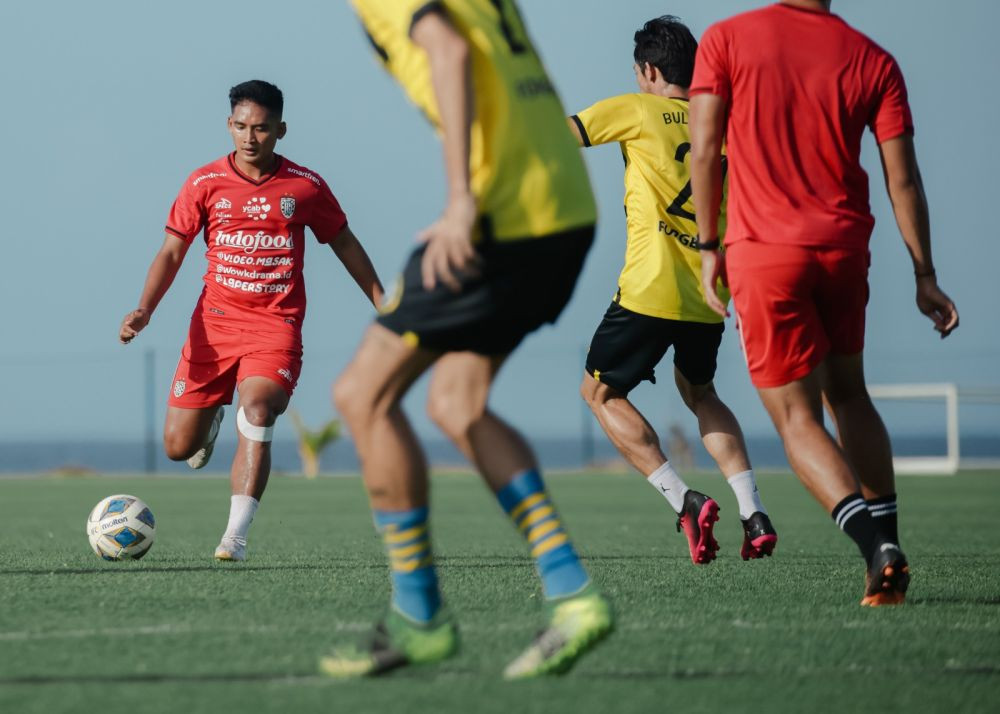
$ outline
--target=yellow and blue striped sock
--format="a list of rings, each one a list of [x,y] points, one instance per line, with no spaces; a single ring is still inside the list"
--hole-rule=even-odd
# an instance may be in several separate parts
[[[531,469],[516,475],[497,495],[499,502],[528,542],[547,598],[559,598],[579,592],[589,583],[589,576],[581,564],[537,470]]]
[[[384,540],[390,562],[393,586],[393,605],[400,613],[418,622],[429,622],[441,607],[441,600],[436,572],[434,568],[428,526],[428,507],[423,507],[402,511],[374,511],[375,523]]]

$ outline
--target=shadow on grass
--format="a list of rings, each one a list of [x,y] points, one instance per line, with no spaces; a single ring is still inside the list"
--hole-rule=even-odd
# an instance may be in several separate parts
[[[115,676],[115,684],[189,684],[248,683],[300,685],[305,684],[344,684],[371,680],[336,680],[310,672],[288,673],[261,673],[150,673],[120,674]],[[580,675],[589,680],[609,680],[678,681],[772,677],[775,670],[731,669],[688,670],[592,670]],[[0,677],[0,686],[35,686],[92,684],[106,686],[109,680],[105,674],[88,675],[48,675]],[[496,672],[485,673],[474,669],[449,667],[434,669],[419,668],[403,670],[387,675],[385,679],[431,681],[455,677],[496,678]],[[917,667],[906,671],[911,674],[936,675],[968,675],[992,677],[1000,676],[1000,665],[929,668]],[[805,679],[817,676],[827,676],[829,672],[817,670],[813,672],[799,672],[791,678]]]
[[[257,565],[242,563],[221,563],[194,565],[153,565],[148,563],[118,564],[100,564],[83,568],[14,568],[0,569],[0,575],[127,575],[138,573],[212,572],[313,571],[351,569],[381,570],[387,567],[386,562],[373,562],[367,559],[325,557],[316,562],[296,564],[292,563],[269,565]],[[446,556],[436,558],[437,564],[446,568],[493,569],[528,566],[533,562],[528,555],[516,556],[482,554],[475,556]],[[662,561],[666,559],[686,561],[686,557],[674,557],[659,555],[589,555],[584,559],[588,561],[623,562]]]
[[[984,597],[966,596],[951,595],[953,596],[931,597],[911,597],[907,599],[907,604],[918,605],[955,605],[959,604],[976,605],[1000,605],[1000,597]]]

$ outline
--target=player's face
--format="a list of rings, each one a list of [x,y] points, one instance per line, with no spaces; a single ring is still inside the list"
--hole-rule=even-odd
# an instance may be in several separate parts
[[[237,157],[249,165],[266,166],[270,164],[277,141],[284,136],[286,128],[285,123],[278,118],[271,115],[267,109],[253,102],[246,101],[237,105],[228,119],[227,126],[233,138]]]

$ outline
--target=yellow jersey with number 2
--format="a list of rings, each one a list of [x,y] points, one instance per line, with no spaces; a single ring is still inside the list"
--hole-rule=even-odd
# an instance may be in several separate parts
[[[411,41],[410,30],[415,21],[432,11],[442,11],[470,46],[475,105],[470,146],[471,186],[482,214],[481,229],[499,241],[541,237],[589,225],[596,222],[596,207],[584,162],[566,123],[562,104],[531,44],[514,0],[351,0],[373,46],[387,69],[436,128],[440,121],[425,51]]]
[[[701,260],[691,194],[689,166],[690,139],[688,125],[688,104],[686,100],[642,93],[614,97],[598,102],[573,117],[587,146],[616,141],[620,143],[625,162],[625,198],[627,243],[624,267],[620,275],[615,301],[630,311],[653,317],[693,322],[718,323],[724,319],[707,306],[701,284]],[[717,288],[720,299],[728,303],[729,293],[720,283]],[[725,229],[724,214],[719,221],[720,239]]]

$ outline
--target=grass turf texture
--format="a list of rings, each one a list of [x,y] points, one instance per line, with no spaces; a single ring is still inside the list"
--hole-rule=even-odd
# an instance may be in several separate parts
[[[316,676],[316,659],[331,643],[357,637],[381,614],[390,593],[386,565],[359,479],[274,479],[250,534],[249,560],[241,564],[216,563],[210,558],[225,523],[229,486],[225,479],[139,478],[9,479],[0,483],[0,712],[138,711],[353,712],[485,712],[758,711],[988,711],[1000,698],[1000,545],[994,524],[1000,501],[1000,473],[974,473],[950,478],[900,478],[901,538],[911,559],[913,580],[907,605],[899,608],[860,608],[864,575],[856,549],[790,475],[762,475],[758,481],[781,538],[774,558],[745,563],[737,556],[742,537],[733,496],[719,476],[691,476],[690,484],[715,496],[721,505],[720,558],[708,567],[693,566],[666,503],[635,475],[578,474],[549,477],[550,488],[595,579],[615,601],[618,631],[563,678],[514,683],[500,681],[501,668],[525,646],[542,623],[539,589],[523,544],[477,478],[449,475],[434,478],[433,533],[445,596],[459,621],[464,644],[458,657],[440,665],[400,672],[381,680],[338,682]],[[83,528],[88,511],[100,498],[121,491],[146,499],[157,519],[157,541],[142,562],[105,563],[91,553]]]

